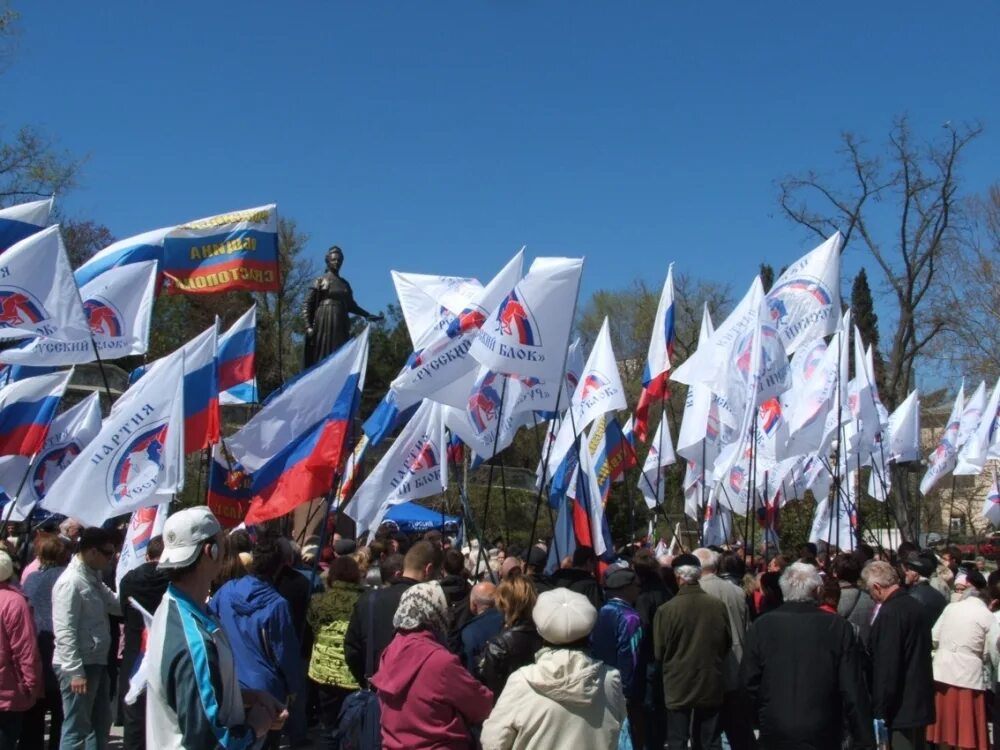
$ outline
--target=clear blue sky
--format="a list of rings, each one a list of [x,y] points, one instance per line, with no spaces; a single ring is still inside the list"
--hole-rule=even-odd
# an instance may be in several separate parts
[[[133,0],[12,0],[22,16],[17,51],[0,80],[7,129],[27,122],[41,127],[71,153],[88,157],[80,186],[62,201],[68,215],[105,222],[118,237],[211,214],[273,201],[313,237],[308,251],[317,258],[333,242],[347,250],[346,272],[361,303],[373,310],[394,300],[389,269],[473,275],[485,280],[522,244],[534,255],[586,255],[584,292],[623,286],[642,274],[658,285],[671,259],[680,271],[727,280],[742,292],[762,259],[780,268],[815,243],[779,215],[774,180],[789,172],[833,167],[839,132],[847,128],[880,140],[897,113],[908,112],[918,133],[939,136],[941,122],[979,120],[988,128],[964,166],[969,189],[979,190],[1000,177],[1000,104],[996,47],[1000,10],[998,3],[878,2],[803,3],[557,2],[137,2]],[[845,259],[845,277],[863,258],[857,249]]]

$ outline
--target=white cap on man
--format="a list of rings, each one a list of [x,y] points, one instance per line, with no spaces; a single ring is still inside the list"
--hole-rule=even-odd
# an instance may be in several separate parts
[[[213,539],[221,529],[219,522],[207,506],[198,506],[179,511],[168,517],[164,525],[162,536],[164,544],[164,548],[157,565],[158,569],[176,569],[185,568],[196,560],[203,544]]]

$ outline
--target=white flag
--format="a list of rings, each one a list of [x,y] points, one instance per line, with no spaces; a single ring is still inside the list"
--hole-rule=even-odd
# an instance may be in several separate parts
[[[792,354],[804,343],[829,334],[836,330],[840,312],[840,253],[843,243],[843,236],[838,232],[787,268],[776,281],[766,297],[771,319],[780,336],[786,352]]]
[[[665,479],[663,475],[663,468],[676,462],[671,435],[665,419],[661,419],[656,432],[650,442],[649,451],[644,462],[638,486],[648,507],[652,509],[663,503],[665,496]]]
[[[90,329],[57,224],[18,242],[0,256],[0,341],[35,336],[44,336],[65,341],[71,341],[89,337]]]
[[[954,474],[959,475],[978,475],[984,468],[989,448],[991,438],[996,429],[998,409],[1000,405],[1000,379],[998,379],[984,408],[980,410],[981,414],[978,426],[968,437],[960,449]],[[982,386],[985,394],[985,382]]]
[[[29,340],[17,347],[0,352],[0,362],[37,366],[66,365],[95,361],[95,345],[102,361],[112,360],[126,356],[145,354],[148,348],[149,329],[156,288],[157,272],[157,261],[146,261],[109,269],[82,287],[79,292],[83,300],[83,309],[89,324],[89,332],[77,340],[69,341],[43,336]]]
[[[985,391],[986,387],[985,380],[981,382],[971,397],[965,402],[960,421],[958,435],[956,441],[956,448],[960,450],[977,429],[981,420],[986,403]]]
[[[398,272],[393,270],[391,274],[404,319],[415,351],[419,350],[431,342],[435,335],[446,330],[455,319],[475,302],[483,287],[477,280],[469,278]]]
[[[994,528],[1000,528],[1000,484],[998,484],[996,469],[994,467],[992,482],[988,491],[983,508],[982,515],[992,524]]]
[[[52,484],[42,504],[48,510],[77,518],[87,525],[100,525],[106,520],[158,502],[183,488],[184,474],[184,418],[183,407],[184,357],[181,351],[164,359],[119,398],[114,412],[103,422],[100,433],[82,450],[78,457]]]
[[[116,590],[120,589],[121,580],[126,574],[144,563],[148,545],[152,538],[161,534],[168,514],[169,502],[141,508],[133,512],[128,526],[116,569]]]
[[[928,459],[929,465],[926,473],[920,484],[920,492],[925,495],[930,492],[938,481],[953,470],[955,466],[957,453],[957,442],[961,424],[961,417],[964,410],[964,381],[963,381],[938,445]]]
[[[918,391],[914,390],[908,396],[889,417],[887,453],[886,460],[897,463],[916,461],[920,459],[920,404]]]
[[[436,331],[422,348],[414,351],[407,363],[390,385],[397,410],[402,411],[426,398],[463,409],[473,383],[479,364],[470,354],[470,349],[489,311],[497,305],[521,277],[523,254],[521,249],[476,297],[446,328]]]
[[[487,318],[471,347],[470,354],[482,364],[494,371],[556,382],[562,375],[569,334],[572,327],[583,260],[568,258],[536,258],[527,275],[512,289]]]
[[[446,442],[443,406],[431,401],[424,401],[368,477],[343,509],[356,523],[356,531],[358,535],[377,530],[388,508],[400,503],[441,493],[447,488]]]
[[[610,338],[608,319],[606,317],[582,372],[581,378],[571,402],[571,407],[576,434],[581,434],[595,418],[607,412],[622,410],[627,407],[624,391]]]

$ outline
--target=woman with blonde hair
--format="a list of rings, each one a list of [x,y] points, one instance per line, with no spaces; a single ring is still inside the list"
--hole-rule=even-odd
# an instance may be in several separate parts
[[[504,614],[504,629],[486,645],[480,664],[480,673],[484,682],[494,694],[494,702],[498,700],[510,674],[522,666],[533,663],[535,654],[542,646],[542,640],[532,619],[532,612],[537,599],[535,587],[529,579],[517,572],[512,574],[497,587],[495,595],[496,606]]]

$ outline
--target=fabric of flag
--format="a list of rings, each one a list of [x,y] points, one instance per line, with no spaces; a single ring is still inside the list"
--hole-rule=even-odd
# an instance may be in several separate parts
[[[42,230],[48,225],[54,200],[50,198],[16,205],[0,209],[0,253],[26,238]]]
[[[658,304],[649,347],[642,377],[642,389],[635,412],[635,431],[640,441],[644,443],[647,439],[649,410],[651,405],[669,397],[668,379],[675,339],[675,328],[674,297],[672,273],[673,264],[670,264]]]
[[[217,346],[217,328],[214,324],[182,347],[184,362],[184,409],[185,455],[200,451],[218,442],[220,438],[220,424],[218,374],[216,354]]]
[[[121,580],[126,574],[144,563],[148,545],[152,538],[161,534],[168,514],[169,503],[161,503],[157,505],[138,509],[133,512],[126,530],[125,539],[121,548],[115,574],[116,590],[120,589]]]
[[[0,340],[44,336],[63,341],[71,341],[89,337],[90,329],[57,224],[34,234],[11,247],[0,256]]]
[[[606,317],[582,372],[581,378],[573,395],[570,406],[575,434],[581,434],[595,418],[606,412],[626,409],[625,395],[611,341],[608,320]]]
[[[938,481],[952,471],[956,464],[958,436],[961,424],[961,416],[964,410],[964,381],[960,388],[951,412],[938,445],[928,459],[928,468],[920,484],[920,492],[925,495],[931,491]]]
[[[490,313],[471,346],[470,353],[478,362],[494,372],[517,375],[555,382],[562,376],[583,265],[583,259],[557,258],[536,258],[526,274]]]
[[[339,485],[335,502],[335,509],[339,509],[350,500],[359,485],[363,475],[364,465],[364,459],[371,444],[367,435],[363,433],[348,458]]]
[[[31,515],[56,479],[75,459],[83,448],[99,433],[101,425],[101,411],[99,395],[94,392],[78,404],[60,414],[53,419],[43,446],[33,460],[24,456],[6,456],[0,459],[0,484],[16,501],[16,506],[2,517],[15,521],[23,521]]]
[[[313,366],[286,383],[282,389],[268,397],[260,410],[240,430],[227,440],[227,447],[235,459],[249,472],[254,473],[269,461],[322,422],[327,421],[350,378],[365,371],[368,351],[369,331],[367,327],[359,335]]]
[[[955,475],[978,475],[983,469],[988,456],[991,440],[996,432],[1000,413],[1000,379],[998,379],[985,406],[982,411],[982,416],[976,429],[968,438],[960,450],[955,471]]]
[[[48,375],[43,375],[15,382],[0,388],[0,455],[34,456],[44,447],[50,428],[73,371],[65,371]]]
[[[74,272],[74,277],[78,285],[82,287],[112,268],[147,261],[155,261],[159,264],[158,268],[162,268],[164,238],[172,228],[161,228],[117,241],[96,253]]]
[[[252,497],[250,477],[238,463],[227,457],[222,443],[212,446],[212,457],[209,468],[206,503],[216,517],[223,528],[232,529],[243,523],[247,514]]]
[[[0,361],[35,366],[69,365],[95,361],[98,354],[103,362],[127,356],[146,354],[148,348],[149,330],[156,289],[157,267],[155,260],[112,268],[95,278],[79,290],[89,327],[88,333],[77,340],[67,341],[41,336],[22,342],[16,347],[0,352]]]
[[[399,301],[401,311],[415,351],[422,349],[440,332],[447,331],[450,325],[466,310],[476,310],[473,306],[482,289],[482,285],[477,280],[469,278],[398,272],[394,270],[391,274]],[[486,311],[481,311],[475,327],[482,324]]]
[[[424,401],[382,458],[357,491],[344,512],[355,521],[358,536],[377,529],[389,508],[402,502],[438,494],[447,489],[446,434],[444,420],[444,406],[431,401]]]
[[[575,480],[571,485],[571,490],[566,494],[574,500],[573,509],[573,523],[578,545],[592,547],[597,556],[601,556],[613,548],[611,541],[603,502],[601,498],[596,474],[588,452],[583,450],[580,454]]]
[[[204,294],[230,291],[277,292],[280,287],[280,273],[278,259],[278,221],[276,205],[269,205],[200,219],[171,229],[164,238],[162,271],[166,293]]]
[[[987,494],[982,512],[982,516],[988,520],[995,528],[1000,528],[1000,483],[999,485],[995,467],[993,471],[992,481]]]
[[[258,524],[290,512],[303,503],[329,495],[334,489],[335,477],[342,471],[350,449],[351,429],[358,412],[367,368],[367,333],[359,337],[363,345],[359,350],[347,353],[351,363],[351,370],[339,381],[327,381],[326,387],[337,392],[328,414],[317,423],[295,438],[264,465],[253,472],[251,486],[253,498],[246,520],[246,524]],[[348,347],[342,347],[334,356]]]
[[[519,251],[477,295],[475,299],[444,330],[436,330],[423,347],[415,350],[390,386],[393,406],[401,412],[427,398],[458,408],[463,409],[480,365],[470,354],[470,350],[488,311],[495,308],[521,277],[524,251]],[[382,423],[389,423],[387,416]]]
[[[653,509],[664,502],[666,481],[663,475],[663,468],[676,462],[672,440],[666,420],[662,418],[650,443],[649,451],[643,465],[638,485],[648,508]]]
[[[790,355],[803,344],[836,331],[840,312],[840,254],[843,244],[843,237],[838,231],[831,237],[787,268],[774,283],[767,295],[767,304],[772,324],[777,331],[786,353]]]
[[[141,615],[143,619],[143,633],[140,642],[140,649],[129,682],[129,688],[124,698],[125,703],[133,706],[145,689],[148,681],[147,674],[146,655],[148,632],[152,625],[153,615],[146,610],[133,598],[129,597],[129,605],[136,609]]]
[[[958,433],[956,439],[956,449],[961,450],[977,429],[981,421],[986,404],[986,383],[982,380],[979,386],[965,402],[960,419]]]
[[[450,466],[457,467],[461,466],[464,462],[464,444],[460,437],[456,434],[449,434],[447,444],[447,461]]]
[[[253,305],[223,334],[218,337],[218,371],[219,403],[227,405],[257,404],[258,396],[255,363],[256,339],[256,305]]]
[[[731,543],[733,536],[733,528],[732,513],[723,506],[711,502],[706,505],[703,522],[703,536],[702,543],[704,547],[715,546],[721,546]]]
[[[623,477],[626,469],[635,465],[635,457],[623,434],[617,419],[614,415],[605,414],[595,420],[588,435],[587,444],[600,493],[601,502],[606,503],[613,483]]]
[[[120,397],[103,423],[100,432],[54,482],[42,503],[46,509],[76,518],[88,525],[99,525],[108,519],[160,502],[184,488],[184,357],[180,350],[156,362],[146,375]]]
[[[545,574],[550,575],[559,569],[561,565],[561,560],[572,556],[576,549],[576,536],[574,528],[574,508],[577,502],[564,496],[558,507],[558,513],[545,569]]]

